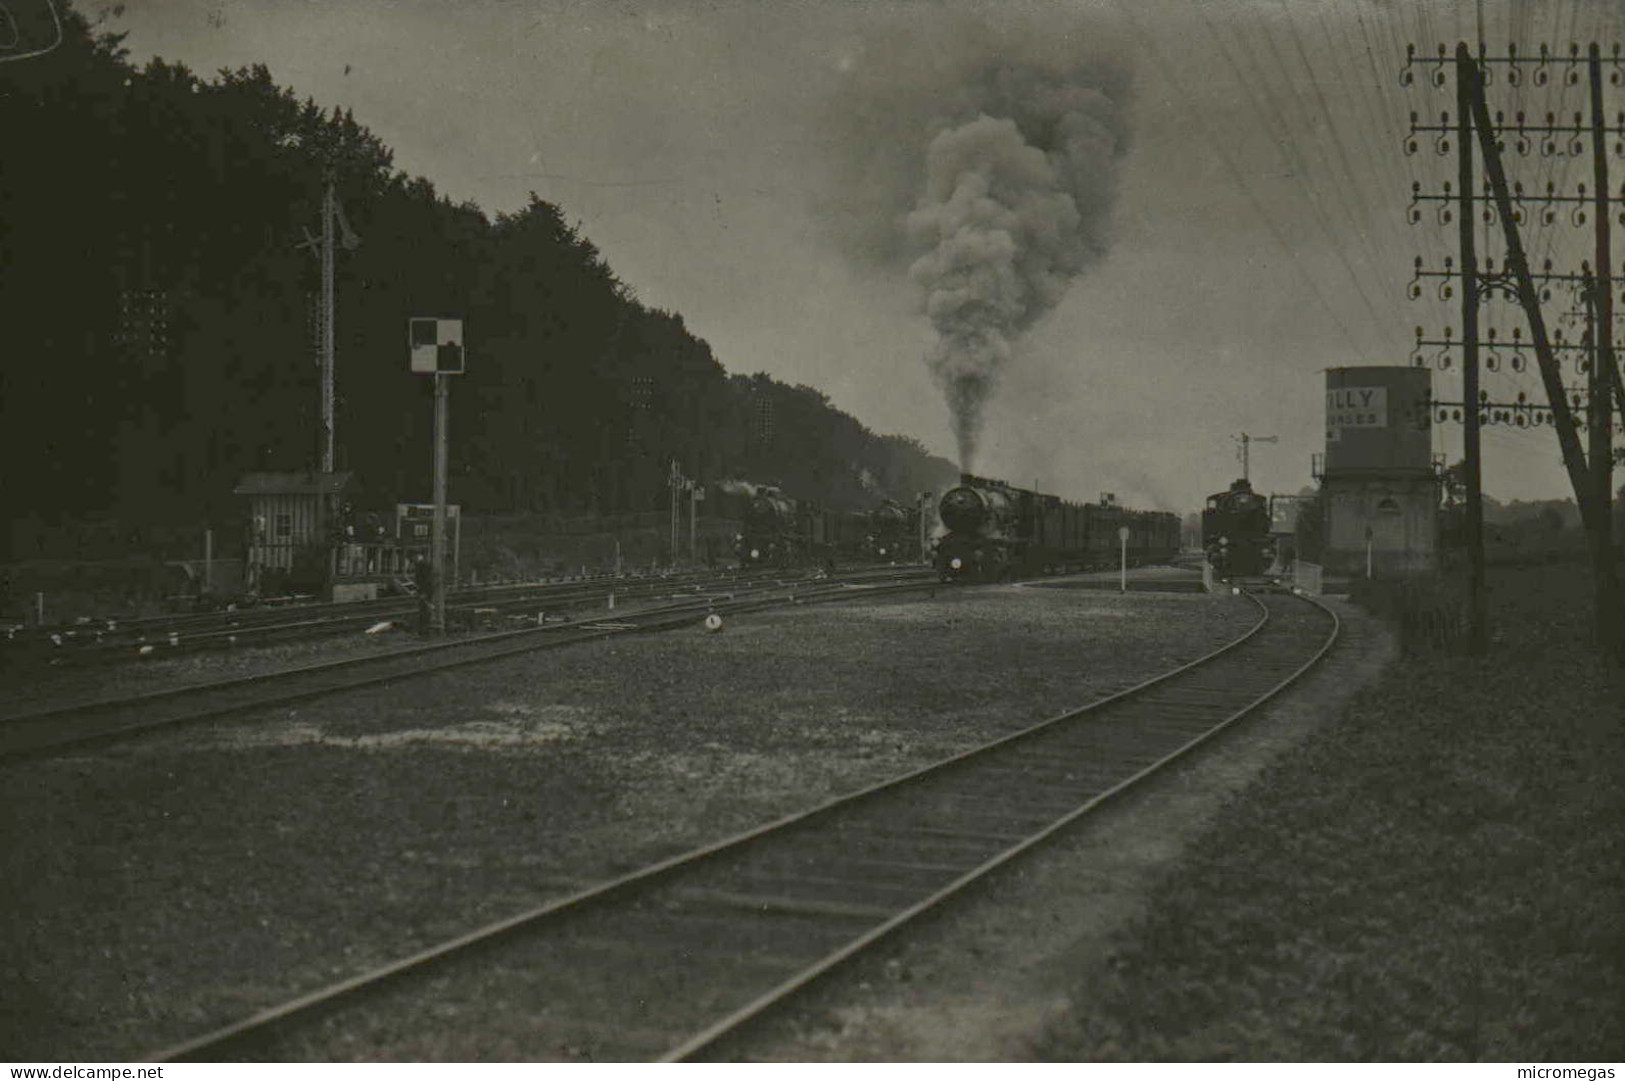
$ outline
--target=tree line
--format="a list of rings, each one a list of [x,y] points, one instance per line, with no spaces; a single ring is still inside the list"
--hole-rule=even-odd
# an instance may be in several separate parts
[[[9,518],[15,521],[228,524],[240,513],[230,490],[244,471],[314,469],[318,461],[317,257],[299,245],[304,232],[318,233],[324,184],[330,177],[361,245],[338,253],[336,327],[338,468],[356,471],[378,505],[428,498],[433,381],[406,372],[406,320],[413,315],[456,315],[466,320],[469,370],[453,384],[451,498],[471,513],[621,513],[661,507],[671,460],[691,479],[779,483],[794,495],[849,509],[944,486],[956,468],[907,437],[876,435],[812,388],[726,371],[678,313],[646,307],[559,206],[533,195],[522,208],[490,214],[393,167],[391,150],[348,111],[300,100],[261,64],[202,78],[176,63],[131,64],[121,37],[64,10],[64,42],[51,53],[6,65],[0,96],[0,299],[7,353],[0,377]]]

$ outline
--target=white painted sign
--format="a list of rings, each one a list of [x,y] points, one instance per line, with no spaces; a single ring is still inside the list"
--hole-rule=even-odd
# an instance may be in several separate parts
[[[1378,428],[1387,426],[1387,387],[1344,387],[1326,391],[1327,413],[1327,426],[1330,433],[1342,428]]]

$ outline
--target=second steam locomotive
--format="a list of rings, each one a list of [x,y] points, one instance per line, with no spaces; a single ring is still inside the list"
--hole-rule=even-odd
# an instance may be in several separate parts
[[[1202,518],[1203,545],[1208,561],[1220,576],[1264,574],[1272,564],[1276,555],[1268,502],[1264,496],[1256,493],[1246,479],[1237,479],[1227,491],[1210,495],[1205,502]]]
[[[946,532],[937,543],[935,565],[942,580],[997,580],[1016,574],[1116,566],[1125,551],[1131,565],[1168,560],[1179,552],[1179,520],[1173,513],[1134,511],[1105,500],[1100,503],[1072,503],[1055,496],[1017,488],[1000,481],[963,474],[960,485],[943,495],[938,509]],[[1120,539],[1120,529],[1128,529],[1126,542]]]
[[[742,530],[735,540],[740,565],[788,566],[826,564],[854,560],[899,563],[917,562],[920,557],[920,511],[887,499],[868,512],[834,510],[808,500],[794,498],[771,486],[756,489],[743,510]]]

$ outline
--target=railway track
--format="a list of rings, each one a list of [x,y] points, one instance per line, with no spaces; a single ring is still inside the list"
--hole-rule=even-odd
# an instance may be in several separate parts
[[[124,697],[72,703],[0,717],[0,758],[53,752],[177,724],[198,721],[496,660],[513,655],[634,633],[644,633],[691,625],[711,614],[726,616],[786,604],[804,604],[934,588],[935,581],[928,571],[913,570],[881,575],[863,574],[854,579],[809,579],[788,584],[777,580],[759,581],[730,592],[695,592],[629,612],[599,612],[579,619],[426,644],[386,654],[356,657],[199,684],[181,685]]]
[[[1261,617],[1245,635],[1202,659],[1109,698],[900,777],[562,898],[154,1054],[152,1060],[294,1059],[686,1059],[717,1051],[719,1043],[816,980],[1249,714],[1319,662],[1338,637],[1337,616],[1317,603],[1287,595],[1252,596]]]
[[[349,633],[381,621],[414,618],[418,607],[415,598],[396,598],[348,603],[319,603],[258,607],[229,612],[197,613],[132,620],[100,619],[28,630],[0,639],[0,663],[19,667],[29,664],[103,665],[190,653]],[[601,605],[611,593],[624,602],[687,590],[745,589],[755,586],[789,584],[796,577],[780,570],[727,571],[661,575],[601,576],[557,582],[526,583],[460,589],[447,600],[452,612],[485,609],[501,614],[545,607],[557,613]]]

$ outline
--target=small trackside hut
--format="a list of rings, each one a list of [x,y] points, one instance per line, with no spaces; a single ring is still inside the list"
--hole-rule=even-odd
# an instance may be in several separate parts
[[[263,597],[295,592],[324,594],[337,601],[375,597],[384,585],[407,575],[406,551],[377,515],[357,511],[362,489],[353,472],[263,472],[246,473],[232,491],[245,500],[245,590]]]

